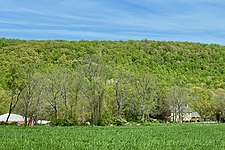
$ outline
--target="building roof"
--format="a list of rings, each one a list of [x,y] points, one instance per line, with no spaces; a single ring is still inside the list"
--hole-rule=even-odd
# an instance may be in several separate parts
[[[194,118],[200,118],[200,114],[199,116],[198,112],[192,112],[191,117]]]
[[[180,107],[180,111],[184,113],[192,113],[192,111],[190,107],[186,104],[185,104]],[[170,108],[171,112],[175,111],[174,110],[172,106]]]
[[[185,105],[181,106],[181,108],[182,112],[187,113],[192,113],[192,112],[191,108],[187,105]]]
[[[7,121],[12,122],[17,122],[24,121],[24,117],[20,115],[14,114],[10,114],[9,120]],[[0,115],[0,123],[2,121],[6,121],[7,117],[8,117],[8,113],[6,114]]]

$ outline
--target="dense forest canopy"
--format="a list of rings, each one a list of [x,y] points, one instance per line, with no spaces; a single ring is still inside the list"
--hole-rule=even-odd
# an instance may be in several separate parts
[[[191,95],[192,98],[187,98],[181,103],[189,103],[192,109],[199,112],[203,119],[216,119],[216,116],[224,114],[225,102],[225,46],[213,44],[207,44],[184,42],[166,42],[145,40],[115,41],[87,41],[83,40],[79,41],[45,40],[41,41],[33,40],[21,40],[0,38],[0,114],[9,112],[9,111],[21,114],[27,117],[35,116],[38,118],[48,119],[57,118],[74,118],[80,120],[87,120],[95,124],[99,120],[111,118],[124,118],[128,120],[143,119],[147,118],[150,114],[164,120],[169,111],[169,107],[174,104],[174,98],[170,94],[180,89],[184,90],[180,93],[189,93],[184,95]]]

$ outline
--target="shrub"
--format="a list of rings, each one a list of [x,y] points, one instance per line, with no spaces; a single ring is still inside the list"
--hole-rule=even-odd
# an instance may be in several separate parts
[[[2,121],[1,123],[0,121],[0,125],[8,125],[8,123]]]
[[[146,122],[142,125],[147,126],[149,126],[153,123],[149,122]]]
[[[109,125],[113,123],[113,121],[109,119],[100,119],[97,121],[97,125],[100,126],[105,126]]]
[[[78,124],[77,120],[73,119],[54,119],[56,120],[52,120],[50,124],[50,125],[55,126],[74,126],[78,125]]]
[[[120,118],[115,119],[113,120],[113,124],[117,125],[118,126],[125,125],[123,124],[127,123],[126,119]]]
[[[9,122],[7,123],[2,121],[1,123],[0,121],[0,125],[7,125],[14,126],[18,126],[20,124],[17,122]]]
[[[148,126],[154,123],[166,123],[164,122],[163,121],[151,118],[150,118],[148,119],[144,122],[145,127],[146,126]]]
[[[18,126],[20,124],[17,122],[10,122],[12,123],[8,123],[8,125],[14,126]]]

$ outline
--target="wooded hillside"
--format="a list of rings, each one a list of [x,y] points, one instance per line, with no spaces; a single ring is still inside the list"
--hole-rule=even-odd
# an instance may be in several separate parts
[[[170,106],[178,106],[188,102],[193,111],[198,111],[203,119],[215,119],[224,115],[225,101],[225,46],[210,44],[206,44],[183,42],[165,42],[144,40],[140,41],[32,41],[8,39],[1,38],[0,43],[0,114],[11,111],[29,117],[34,116],[39,119],[68,118],[73,118],[83,121],[89,121],[95,124],[100,120],[116,118],[124,118],[128,120],[143,120],[148,118],[149,114],[160,119],[167,119]]]

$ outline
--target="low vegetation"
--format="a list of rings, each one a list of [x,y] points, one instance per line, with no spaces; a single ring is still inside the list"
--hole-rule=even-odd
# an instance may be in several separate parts
[[[34,149],[32,150],[47,149],[49,150],[62,149],[96,150],[103,149],[101,150],[110,149],[131,150],[135,149],[140,150],[159,150],[180,150],[186,149],[205,150],[215,150],[213,149],[221,150],[225,149],[225,128],[224,124],[196,124],[153,124],[149,126],[125,126],[101,127],[97,126],[77,127],[48,127],[44,126],[26,127],[16,127],[0,126],[0,150],[9,150],[20,149],[27,150]]]

